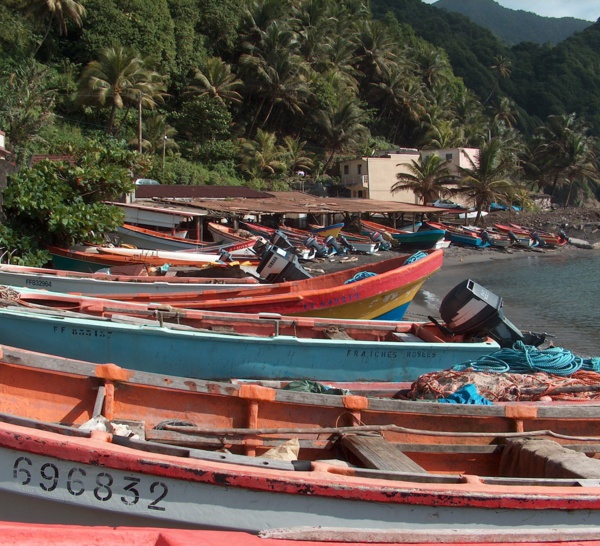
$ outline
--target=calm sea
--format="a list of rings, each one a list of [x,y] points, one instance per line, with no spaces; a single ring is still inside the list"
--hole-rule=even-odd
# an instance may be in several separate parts
[[[504,299],[504,314],[515,325],[522,330],[547,333],[555,336],[553,345],[565,348],[580,356],[600,356],[600,251],[579,251],[548,255],[530,255],[513,259],[492,261],[453,267],[450,275],[444,276],[444,268],[436,274],[442,277],[435,280],[435,294],[426,283],[418,297],[421,303],[436,312],[444,295],[463,280],[470,278]],[[440,316],[438,311],[432,316]]]

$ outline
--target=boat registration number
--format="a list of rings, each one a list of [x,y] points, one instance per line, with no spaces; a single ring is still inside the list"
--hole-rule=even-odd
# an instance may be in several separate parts
[[[93,502],[117,504],[144,510],[165,511],[166,502],[169,492],[167,484],[162,481],[149,479],[144,476],[130,475],[120,472],[113,473],[79,466],[71,466],[43,459],[35,460],[27,456],[19,456],[14,459],[12,467],[12,479],[22,488],[43,495],[57,493],[62,497],[85,497]]]

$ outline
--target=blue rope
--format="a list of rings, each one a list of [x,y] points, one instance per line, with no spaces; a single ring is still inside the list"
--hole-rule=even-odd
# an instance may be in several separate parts
[[[516,341],[512,348],[503,348],[489,355],[485,355],[473,361],[468,361],[451,368],[457,371],[462,371],[471,367],[474,371],[500,373],[510,372],[515,373],[527,373],[544,372],[564,376],[570,375],[580,370],[592,371],[596,372],[600,371],[600,356],[586,359],[575,355],[568,350],[558,347],[552,347],[544,350],[531,346],[526,345],[521,341]]]
[[[376,273],[363,271],[358,273],[353,277],[345,282],[344,284],[347,284],[359,281],[369,277],[376,276]]]
[[[403,265],[408,265],[428,256],[429,255],[422,251],[419,251],[407,258]]]

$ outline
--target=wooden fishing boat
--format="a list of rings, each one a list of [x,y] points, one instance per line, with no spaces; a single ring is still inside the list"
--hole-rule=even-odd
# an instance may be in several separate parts
[[[484,241],[486,241],[493,247],[505,249],[512,245],[513,241],[508,235],[492,228],[483,228],[476,226],[466,225],[468,226],[463,226],[463,229],[473,233],[480,237]]]
[[[241,243],[249,241],[249,240],[254,242],[261,237],[253,234],[246,230],[240,229],[235,229],[229,226],[210,221],[207,225],[208,229],[216,243]]]
[[[88,273],[109,267],[120,267],[128,265],[164,265],[167,261],[156,259],[152,259],[148,256],[136,255],[120,255],[101,252],[101,246],[85,246],[69,248],[63,248],[50,245],[47,249],[51,255],[53,268],[57,269]],[[215,267],[219,268],[228,267],[232,265],[221,262],[216,254],[208,260],[201,261],[196,259],[180,260],[177,265],[185,265],[190,267],[211,268]]]
[[[478,235],[469,230],[464,229],[462,226],[454,226],[439,222],[426,221],[425,224],[428,228],[435,229],[444,229],[446,234],[445,237],[455,244],[483,248],[491,245],[489,242],[485,241]]]
[[[500,231],[506,233],[512,233],[518,236],[525,236],[532,240],[529,246],[533,246],[538,238],[542,241],[542,245],[546,245],[552,247],[561,246],[567,244],[567,238],[548,232],[542,230],[538,230],[534,228],[521,226],[513,223],[503,224],[498,223],[494,226]]]
[[[155,372],[167,370],[174,375],[208,379],[286,380],[395,382],[416,380],[422,374],[440,370],[493,353],[501,347],[493,339],[464,335],[454,336],[433,323],[284,317],[275,314],[253,315],[167,308],[161,305],[128,303],[98,298],[58,294],[32,290],[4,288],[3,293],[11,300],[2,300],[0,310],[0,341],[20,347],[99,363],[110,362],[133,369]],[[198,358],[199,355],[216,355],[216,358]]]
[[[138,248],[162,250],[175,251],[179,250],[216,251],[220,248],[212,242],[195,241],[161,232],[129,224],[124,224],[123,226],[119,226],[116,231],[116,237],[121,244],[128,244]]]
[[[235,530],[282,538],[333,540],[336,536],[357,541],[428,543],[457,543],[516,542],[515,531],[521,540],[599,539],[600,515],[599,460],[593,457],[600,447],[598,406],[559,406],[571,418],[539,419],[542,412],[561,415],[557,407],[515,404],[487,407],[461,406],[280,391],[254,385],[232,385],[130,371],[111,365],[94,365],[3,347],[0,359],[0,489],[4,520],[89,526],[150,525],[156,527]],[[516,425],[526,427],[525,433],[508,430]],[[543,429],[546,423],[563,432]],[[429,423],[431,428],[419,428],[418,423]],[[583,428],[584,436],[571,434]],[[588,422],[582,414],[594,415]]]
[[[342,223],[338,223],[325,226],[326,225],[318,225],[310,224],[309,229],[311,233],[318,235],[323,238],[330,236],[337,238],[344,227],[344,222],[340,222]]]
[[[175,295],[152,295],[141,293],[134,296],[115,295],[115,299],[148,302],[159,302],[177,307],[249,313],[270,312],[284,315],[362,319],[401,320],[410,303],[424,282],[442,266],[443,250],[432,250],[410,255],[408,254],[382,261],[302,280],[263,285],[260,290],[252,289],[227,290],[216,292],[206,291]]]
[[[390,235],[396,243],[407,249],[428,249],[437,248],[436,245],[445,238],[445,229],[434,229],[420,230],[415,232],[407,230],[403,230],[397,229],[366,220],[361,220],[361,225],[364,233],[371,234],[375,232],[386,233]]]
[[[98,295],[137,294],[141,292],[151,295],[174,293],[199,292],[203,290],[236,289],[260,285],[258,280],[251,276],[235,277],[178,276],[177,268],[171,268],[163,275],[149,275],[146,267],[140,266],[139,271],[147,273],[143,275],[124,275],[101,273],[87,273],[4,264],[0,264],[0,285],[10,285],[18,287],[39,289],[62,293],[74,293],[93,296]],[[201,273],[216,272],[217,268],[207,268],[184,273]]]
[[[118,257],[126,257],[151,266],[160,266],[164,264],[190,266],[200,266],[208,264],[220,263],[224,261],[251,261],[258,262],[259,258],[251,247],[243,246],[242,250],[235,250],[230,247],[226,250],[219,252],[168,251],[144,249],[119,247],[98,247],[99,254],[103,256]],[[223,253],[227,253],[228,259],[223,259]]]

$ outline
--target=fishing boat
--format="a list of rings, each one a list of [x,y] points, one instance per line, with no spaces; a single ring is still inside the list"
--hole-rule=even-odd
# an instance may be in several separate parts
[[[415,231],[403,230],[397,229],[366,220],[361,220],[361,225],[364,233],[371,234],[379,232],[389,234],[397,244],[407,249],[425,249],[438,248],[437,244],[445,239],[445,229],[431,229]]]
[[[92,246],[77,246],[70,248],[64,248],[50,245],[47,249],[51,256],[52,265],[54,269],[65,270],[87,273],[94,272],[104,268],[119,267],[130,265],[164,265],[168,261],[152,258],[150,253],[144,256],[140,253],[122,254],[103,252],[99,249],[108,247]],[[217,253],[205,259],[200,260],[188,257],[187,261],[180,257],[177,265],[185,265],[190,267],[207,268],[218,268],[229,267],[234,264],[221,262]]]
[[[508,235],[493,228],[484,228],[476,226],[467,225],[462,227],[463,230],[473,233],[480,237],[484,242],[488,242],[490,246],[498,248],[505,249],[512,245],[514,242]]]
[[[511,233],[517,236],[526,237],[530,238],[530,247],[535,245],[555,247],[565,245],[567,242],[567,237],[562,234],[559,235],[530,227],[526,227],[511,223],[505,224],[496,223],[495,226],[499,231],[509,234]]]
[[[259,258],[251,246],[243,246],[240,250],[229,247],[220,251],[210,252],[174,251],[142,249],[138,248],[114,247],[109,246],[105,247],[98,247],[98,252],[101,256],[120,257],[125,257],[152,266],[161,266],[167,264],[173,265],[194,266],[199,266],[230,261],[258,261]]]
[[[560,414],[556,408],[518,403],[491,407],[461,406],[280,391],[256,385],[232,385],[130,371],[113,365],[92,365],[3,346],[0,359],[0,490],[4,520],[86,526],[141,526],[238,531],[270,537],[328,541],[338,538],[359,542],[454,543],[518,542],[524,540],[598,540],[600,520],[599,460],[593,457],[600,449],[598,405],[560,406],[570,418],[539,419],[540,413]],[[572,434],[586,421],[584,437]],[[525,433],[508,430],[517,424],[527,427]],[[562,433],[540,428],[549,423]]]
[[[0,264],[0,285],[7,285],[45,290],[62,293],[74,293],[91,296],[146,293],[150,295],[196,292],[204,290],[237,289],[259,285],[259,280],[250,276],[230,276],[214,277],[200,276],[210,272],[217,273],[219,268],[185,270],[181,271],[176,268],[170,268],[163,274],[149,274],[149,269],[156,273],[154,269],[141,266],[134,272],[146,274],[132,274],[86,273],[46,268],[38,268],[8,264]],[[227,273],[231,274],[233,268],[229,267]],[[178,276],[180,272],[190,276]],[[246,275],[242,270],[239,275]]]
[[[469,230],[464,229],[462,226],[455,226],[439,222],[427,221],[426,220],[425,225],[429,229],[444,229],[446,234],[445,237],[453,243],[458,245],[471,246],[482,248],[490,246],[489,242],[483,240],[481,236]]]
[[[131,245],[137,248],[176,251],[180,250],[211,251],[218,251],[219,247],[212,243],[200,241],[196,241],[145,228],[130,224],[124,224],[123,226],[119,226],[116,231],[115,238],[119,241],[120,245],[126,244]]]
[[[401,320],[406,310],[423,283],[441,267],[443,259],[443,250],[432,250],[409,254],[315,277],[263,285],[258,291],[254,288],[234,290],[191,292],[186,294],[153,296],[141,293],[134,296],[116,296],[116,299],[149,302],[158,302],[178,307],[247,313],[270,312],[284,315],[362,319]]]
[[[257,236],[246,230],[242,229],[235,229],[226,225],[213,222],[209,222],[207,225],[208,229],[216,243],[241,243],[249,241],[249,240],[254,242],[262,237]]]
[[[391,382],[416,380],[422,374],[442,369],[495,352],[500,347],[492,338],[469,334],[456,336],[434,323],[284,317],[276,314],[252,315],[168,308],[162,305],[126,303],[112,300],[4,287],[0,309],[0,341],[20,347],[99,363],[112,362],[128,368],[154,372],[167,370],[174,375],[208,379],[289,380]],[[217,358],[199,358],[200,355],[218,355]]]
[[[310,224],[309,229],[311,233],[318,235],[323,238],[330,236],[336,238],[338,237],[345,224],[343,222],[329,225],[320,225]]]

